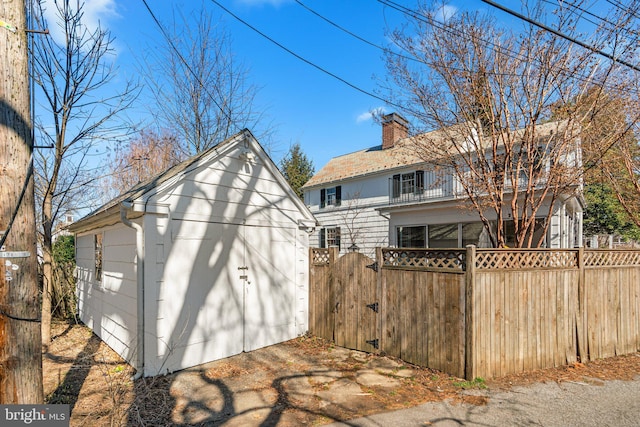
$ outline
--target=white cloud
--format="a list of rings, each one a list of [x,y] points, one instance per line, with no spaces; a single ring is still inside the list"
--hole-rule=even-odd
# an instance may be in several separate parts
[[[97,29],[99,25],[104,29],[107,27],[106,22],[111,18],[117,18],[119,16],[116,10],[116,0],[91,0],[83,3],[83,10],[82,23],[91,34]],[[54,40],[58,43],[64,43],[64,34],[61,27],[61,20],[56,6],[53,0],[46,0],[43,2],[45,10],[44,14],[47,21],[48,28]],[[76,6],[76,2],[70,1],[72,7]]]
[[[443,5],[437,12],[435,17],[436,19],[437,20],[441,22],[445,22],[449,20],[458,10],[459,9],[454,6],[448,5]]]
[[[371,120],[375,114],[384,114],[385,110],[384,107],[378,107],[376,108],[360,114],[356,119],[356,123],[362,123]]]

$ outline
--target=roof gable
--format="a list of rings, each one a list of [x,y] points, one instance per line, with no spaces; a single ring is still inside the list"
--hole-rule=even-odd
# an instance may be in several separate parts
[[[264,164],[271,174],[307,219],[315,221],[312,214],[297,196],[271,159],[249,130],[245,129],[211,148],[188,159],[147,180],[140,183],[96,209],[71,225],[68,229],[75,231],[83,229],[85,224],[92,223],[98,219],[118,212],[122,203],[129,204],[138,201],[143,205],[145,200],[172,184],[181,177],[203,165],[222,158],[232,150],[237,148],[238,144],[247,143],[251,148],[253,153],[261,158]]]

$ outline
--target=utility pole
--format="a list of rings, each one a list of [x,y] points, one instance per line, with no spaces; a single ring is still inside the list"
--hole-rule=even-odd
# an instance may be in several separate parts
[[[40,304],[37,267],[33,166],[32,152],[33,148],[28,67],[28,44],[25,0],[5,0],[0,3],[0,54],[2,58],[0,66],[0,241],[2,245],[0,249],[0,404],[43,404],[42,361],[40,323]]]

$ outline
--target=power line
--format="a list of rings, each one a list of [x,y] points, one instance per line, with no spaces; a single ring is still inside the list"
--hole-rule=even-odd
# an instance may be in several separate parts
[[[349,35],[359,40],[368,45],[378,49],[387,54],[395,56],[403,59],[433,67],[438,65],[413,56],[409,56],[396,52],[372,42],[358,35],[339,25],[317,12],[313,10],[300,1],[299,0],[295,0],[298,4],[316,16]],[[521,75],[513,73],[508,73],[486,72],[489,74],[499,76],[509,76],[516,77]],[[464,73],[471,73],[471,71],[456,67],[448,66],[448,69]]]
[[[450,26],[438,22],[412,9],[391,0],[376,0],[380,3],[398,11],[410,17],[440,30],[456,36],[467,37],[465,33]],[[603,87],[616,88],[603,82],[596,81],[593,77],[583,75],[579,72],[575,70],[570,70],[563,67],[558,67],[559,71],[567,73],[574,76],[583,82],[601,84]],[[529,61],[531,58],[523,58],[521,54],[512,50],[507,49],[500,47],[503,52],[506,52],[508,57],[521,61]],[[479,39],[484,45],[495,51],[499,47],[490,40],[483,39]],[[541,62],[536,56],[534,59]]]
[[[619,9],[624,12],[627,13],[636,18],[640,18],[640,16],[638,16],[637,11],[631,10],[628,6],[623,4],[618,1],[614,0],[604,0],[608,3]]]
[[[205,91],[209,96],[211,100],[220,111],[227,119],[234,130],[239,131],[240,129],[231,116],[217,101],[215,98],[193,70],[186,60],[177,48],[168,34],[151,9],[145,0],[142,1],[155,23],[158,27],[171,48],[189,72],[198,83],[201,89]]]
[[[545,25],[501,5],[491,0],[481,0],[484,2],[517,18],[525,21],[533,25],[580,46],[593,52],[637,71],[640,71],[640,67],[618,58],[595,47],[583,42]]]
[[[414,57],[409,57],[393,51],[370,41],[354,33],[332,21],[319,13],[315,11],[303,3],[299,0],[294,1],[311,13],[315,15],[326,22],[362,42],[368,45],[378,49],[386,53],[403,58],[409,60],[422,63],[424,62]]]
[[[615,29],[619,26],[616,23],[611,21],[605,17],[602,17],[588,10],[573,3],[565,3],[560,0],[550,1],[552,0],[542,0],[543,2],[554,6],[565,7],[573,10],[571,13],[575,14],[578,18],[590,23],[599,27],[603,25],[602,24],[593,20],[584,17],[583,15],[586,15],[608,25],[613,29]],[[629,28],[624,30],[636,36],[640,33],[637,31]],[[637,37],[632,40],[637,41]],[[581,13],[575,12],[577,11]],[[564,4],[557,4],[562,3]]]
[[[550,0],[541,0],[544,2],[555,6],[556,4],[561,7],[566,7],[570,9],[570,13],[575,14],[579,20],[583,20],[599,28],[601,28],[607,32],[617,32],[618,34],[624,32],[629,33],[625,36],[630,39],[628,43],[631,45],[638,42],[640,34],[639,32],[631,28],[621,28],[619,23],[614,22],[608,19],[608,17],[602,17],[583,8],[577,5],[573,2],[567,2],[566,4],[560,0],[553,2]],[[599,21],[599,23],[591,19],[584,17],[584,14]]]
[[[405,110],[407,110],[407,108],[392,102],[367,90],[361,88],[339,76],[318,65],[296,53],[267,35],[249,23],[233,13],[215,0],[210,1],[215,4],[224,11],[235,19],[278,47],[298,59],[348,86],[357,91],[373,98],[381,101],[391,106]]]

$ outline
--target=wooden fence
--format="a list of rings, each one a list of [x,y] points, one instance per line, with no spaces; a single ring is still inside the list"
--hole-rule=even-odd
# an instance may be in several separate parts
[[[459,377],[492,377],[640,351],[640,251],[618,250],[477,249],[471,246],[463,250],[379,248],[374,261],[360,254],[348,254],[339,259],[335,249],[311,249],[310,332],[335,341],[340,345],[366,351],[380,351],[418,365],[437,369]],[[373,272],[367,276],[363,271]]]

